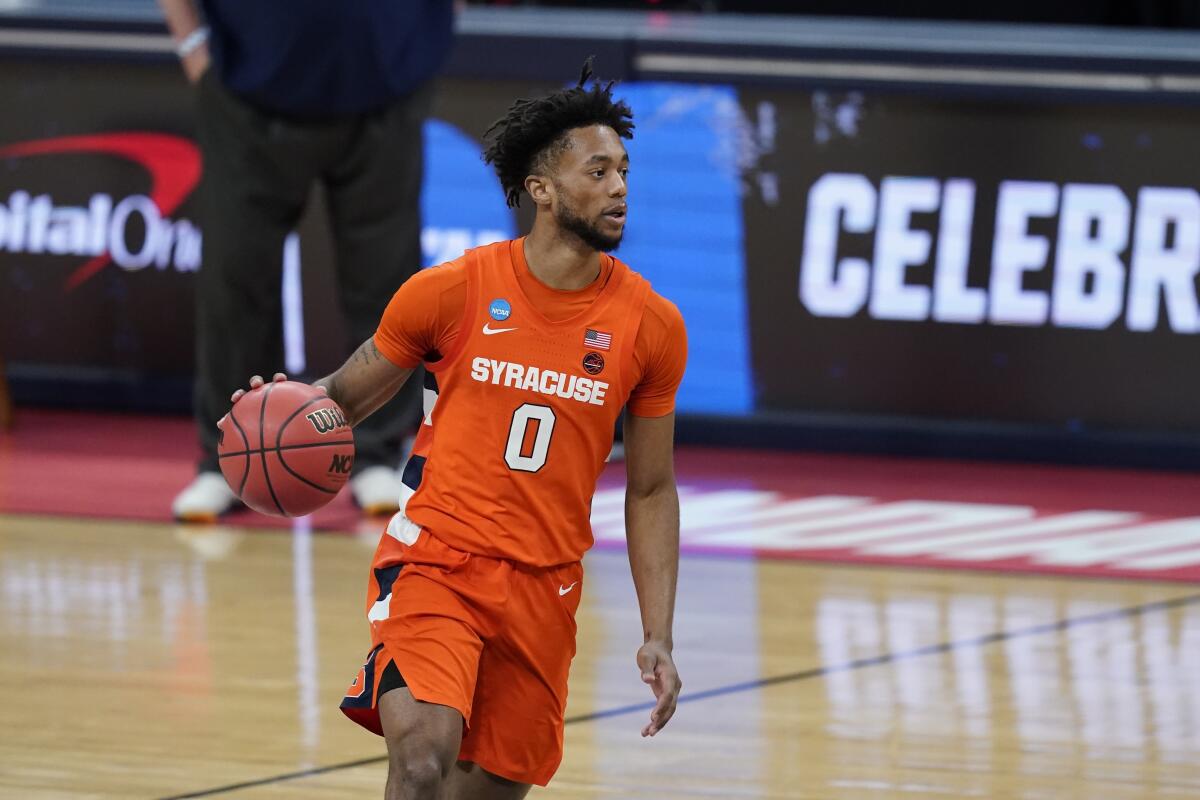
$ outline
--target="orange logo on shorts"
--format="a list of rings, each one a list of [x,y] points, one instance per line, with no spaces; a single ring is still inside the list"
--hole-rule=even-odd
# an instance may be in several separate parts
[[[359,672],[346,692],[346,697],[360,697],[365,690],[365,668],[360,668]]]

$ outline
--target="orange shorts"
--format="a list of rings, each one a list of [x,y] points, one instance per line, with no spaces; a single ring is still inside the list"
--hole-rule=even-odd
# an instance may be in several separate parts
[[[489,772],[516,782],[546,785],[561,762],[568,673],[575,650],[576,614],[582,591],[582,566],[579,562],[547,568],[531,568],[510,561],[456,551],[423,530],[412,546],[401,546],[401,562],[372,570],[367,605],[373,640],[368,660],[343,699],[342,709],[347,716],[377,734],[382,734],[377,705],[381,691],[406,685],[416,699],[457,709],[464,718],[464,734],[459,759],[476,763]]]

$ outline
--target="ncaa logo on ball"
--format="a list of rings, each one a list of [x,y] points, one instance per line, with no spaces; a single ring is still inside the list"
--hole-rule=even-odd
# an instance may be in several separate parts
[[[508,319],[511,314],[511,305],[506,299],[498,298],[491,302],[489,308],[489,313],[492,319],[498,321],[503,321]]]
[[[582,364],[586,372],[592,375],[599,374],[604,368],[605,363],[603,357],[600,353],[590,352],[584,356]]]

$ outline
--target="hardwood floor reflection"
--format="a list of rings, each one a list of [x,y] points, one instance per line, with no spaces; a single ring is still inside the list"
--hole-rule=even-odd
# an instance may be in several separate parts
[[[606,550],[590,555],[580,618],[580,645],[572,676],[565,761],[554,783],[530,796],[568,798],[1143,798],[1200,796],[1200,586],[832,566],[729,558],[684,558],[675,639],[686,699],[671,726],[652,741],[638,736],[649,697],[632,661],[641,631],[624,554]],[[343,719],[336,704],[368,645],[361,594],[375,536],[320,535],[28,517],[0,517],[0,778],[0,798],[167,798],[252,783],[207,796],[250,798],[380,797],[384,774],[381,762],[347,765],[382,755],[382,743]]]

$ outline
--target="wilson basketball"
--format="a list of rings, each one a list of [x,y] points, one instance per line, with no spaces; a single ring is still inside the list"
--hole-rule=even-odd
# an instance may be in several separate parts
[[[280,516],[302,516],[328,504],[348,480],[355,455],[352,432],[340,407],[322,391],[304,383],[285,381],[267,383],[241,397],[219,424],[219,463],[227,483],[247,506],[264,514]]]

